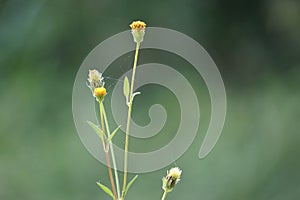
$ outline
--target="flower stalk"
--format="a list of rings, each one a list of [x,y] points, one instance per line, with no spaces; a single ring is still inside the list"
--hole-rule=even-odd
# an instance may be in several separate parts
[[[127,185],[127,181],[128,161],[128,155],[129,139],[129,135],[131,118],[132,108],[134,95],[133,94],[134,88],[134,84],[136,72],[138,58],[139,52],[140,44],[143,40],[143,36],[144,38],[146,24],[144,22],[138,21],[134,21],[130,26],[132,30],[132,34],[134,39],[134,42],[136,42],[134,61],[132,74],[130,88],[129,98],[129,102],[127,102],[128,108],[127,122],[126,133],[125,141],[124,156],[124,170],[122,194],[122,198],[120,199],[124,200]]]
[[[161,199],[161,200],[165,200],[168,192],[165,190]]]
[[[105,154],[107,165],[109,177],[111,184],[113,194],[115,198],[115,199],[119,199],[118,198],[117,194],[114,180],[113,175],[111,168],[110,160],[109,155],[109,147],[106,142],[105,131],[105,127],[103,113],[104,113],[103,111],[104,109],[102,100],[99,101],[100,113],[100,117],[102,129],[103,137],[103,146]]]
[[[111,153],[112,160],[114,171],[115,178],[117,190],[117,194],[119,200],[120,197],[120,189],[118,173],[116,164],[116,160],[115,158],[113,146],[111,141],[109,141],[109,146]],[[108,136],[109,138],[111,134],[110,129],[109,127],[107,118],[104,105],[103,106],[103,102],[101,102],[102,106],[102,109],[105,125]]]
[[[124,170],[123,185],[122,194],[123,192],[122,199],[124,199],[124,193],[126,188],[127,182],[127,178],[128,160],[128,155],[129,137],[130,125],[132,108],[133,96],[134,81],[135,79],[136,69],[138,57],[140,42],[137,42],[136,46],[134,62],[132,75],[130,92],[128,106],[127,124],[126,133],[125,144],[124,163]]]

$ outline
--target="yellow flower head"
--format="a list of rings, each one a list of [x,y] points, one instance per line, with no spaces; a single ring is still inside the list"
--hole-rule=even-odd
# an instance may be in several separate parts
[[[106,89],[103,87],[98,87],[100,88],[95,88],[94,91],[94,95],[98,101],[102,101],[104,98],[106,94]]]
[[[132,22],[130,26],[132,30],[133,29],[145,29],[146,27],[146,23],[142,21],[135,21],[133,22]]]
[[[135,21],[133,22],[132,22],[130,26],[131,28],[133,37],[135,42],[138,43],[142,42],[145,34],[146,23],[141,21]]]

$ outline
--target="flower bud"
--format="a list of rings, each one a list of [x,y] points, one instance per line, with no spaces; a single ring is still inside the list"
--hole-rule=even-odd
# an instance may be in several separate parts
[[[104,98],[106,94],[106,89],[103,87],[97,87],[99,88],[95,88],[94,91],[94,95],[98,101],[102,101]]]
[[[146,23],[145,23],[141,21],[134,21],[130,26],[131,28],[133,37],[135,42],[138,43],[142,42],[145,34]]]

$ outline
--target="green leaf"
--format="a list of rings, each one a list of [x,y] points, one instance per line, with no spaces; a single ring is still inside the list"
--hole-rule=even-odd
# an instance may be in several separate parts
[[[101,139],[103,143],[103,139],[104,141],[103,137],[104,133],[103,132],[98,126],[93,123],[89,121],[86,122],[94,129],[94,130]]]
[[[117,127],[111,134],[108,138],[108,142],[112,142],[111,141],[119,129],[120,129],[121,125]]]
[[[128,78],[126,75],[124,79],[123,91],[125,98],[126,96],[126,101],[128,102],[129,95],[130,91],[130,87]]]
[[[132,98],[133,100],[135,96],[141,94],[141,92],[136,92],[134,93],[133,94]]]
[[[108,187],[104,185],[99,182],[97,182],[97,185],[107,194],[111,197],[112,197],[113,200],[115,200],[115,198],[112,192]]]
[[[137,175],[128,183],[124,193],[124,197],[125,197],[128,191],[131,186],[135,181],[138,177],[138,175]]]

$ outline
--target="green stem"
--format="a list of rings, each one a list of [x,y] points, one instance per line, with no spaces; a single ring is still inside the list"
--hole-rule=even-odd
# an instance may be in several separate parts
[[[132,75],[130,92],[128,108],[127,123],[126,134],[125,143],[124,162],[124,174],[123,183],[122,196],[122,200],[124,200],[124,198],[127,182],[127,177],[128,159],[128,153],[129,139],[129,135],[131,116],[132,107],[133,97],[134,81],[135,79],[136,69],[138,57],[140,42],[137,42],[136,46],[134,62]]]
[[[110,161],[109,152],[108,152],[109,150],[106,143],[105,131],[104,127],[105,129],[103,114],[103,106],[102,101],[99,101],[100,113],[101,124],[102,128],[103,140],[103,146],[105,153],[106,160],[107,164],[108,171],[111,184],[112,189],[115,199],[117,199],[117,194],[115,186],[115,184],[112,173]]]
[[[120,191],[119,180],[117,168],[116,163],[113,147],[112,143],[110,140],[109,145],[110,147],[112,160],[113,164],[114,172],[116,183],[118,198],[120,198]],[[103,106],[103,102],[101,102],[103,110],[104,121],[105,123],[106,129],[108,136],[109,138],[111,134],[110,129],[109,127],[107,118],[104,105]]]
[[[165,190],[161,199],[161,200],[165,200],[168,192]]]

